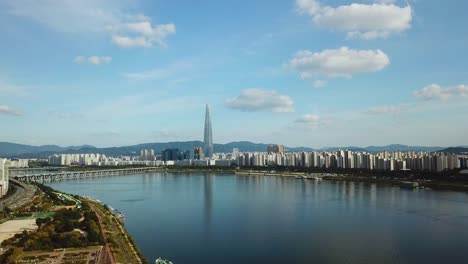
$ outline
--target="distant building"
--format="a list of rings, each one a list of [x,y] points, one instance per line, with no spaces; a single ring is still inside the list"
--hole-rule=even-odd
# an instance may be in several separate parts
[[[239,153],[239,149],[237,148],[233,148],[232,155],[233,157],[237,157]]]
[[[29,160],[27,159],[13,159],[15,160],[10,160],[9,168],[25,168],[29,167]]]
[[[187,150],[185,151],[182,153],[181,153],[182,155],[181,159],[184,160],[190,160],[194,159],[194,155],[192,151],[191,150]]]
[[[206,105],[205,121],[204,134],[204,142],[206,150],[205,152],[208,159],[211,159],[213,155],[213,137],[212,132],[211,119],[209,107],[210,106]]]
[[[204,158],[204,154],[203,149],[202,147],[195,147],[194,150],[194,159],[200,160]]]
[[[8,192],[9,184],[9,169],[10,161],[6,159],[0,159],[0,198],[4,196]]]
[[[285,148],[284,145],[280,145],[274,144],[276,145],[269,145],[268,148],[268,152],[269,154],[274,153],[283,153],[285,152]]]
[[[164,149],[161,153],[161,159],[164,161],[172,161],[179,160],[180,158],[180,152],[178,148],[174,148],[170,149]]]
[[[153,149],[144,149],[140,151],[140,160],[149,161],[155,160],[155,156],[154,151]]]

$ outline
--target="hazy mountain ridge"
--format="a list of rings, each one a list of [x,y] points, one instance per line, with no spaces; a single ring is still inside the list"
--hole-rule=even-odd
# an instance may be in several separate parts
[[[74,150],[81,149],[84,147],[96,148],[93,146],[88,145],[76,146],[62,147],[55,145],[48,145],[36,146],[21,144],[6,142],[0,142],[0,156],[11,156],[27,154],[31,154],[45,152],[49,152],[53,153],[57,152],[61,152],[69,150]]]
[[[203,146],[203,141],[177,141],[173,142],[153,143],[144,143],[135,145],[116,147],[99,148],[89,145],[62,147],[55,145],[34,146],[28,145],[5,142],[0,142],[0,157],[37,158],[45,158],[53,154],[95,153],[98,153],[110,156],[131,155],[139,155],[141,149],[154,149],[156,154],[160,154],[163,149],[170,148],[178,148],[181,150],[193,150],[194,147]],[[418,146],[410,146],[398,144],[390,144],[392,145],[380,146],[356,147],[357,146],[337,147],[324,147],[319,149],[315,149],[307,147],[286,147],[286,151],[330,151],[345,150],[369,152],[392,151],[405,151],[409,150],[418,151],[438,151],[458,153],[463,152],[468,152],[468,148],[464,147],[453,147],[447,148],[435,146],[436,147]],[[240,141],[223,144],[214,144],[214,152],[232,152],[233,148],[237,148],[242,152],[266,152],[269,144],[263,143],[255,143],[247,141]]]
[[[453,153],[459,154],[462,153],[468,153],[468,146],[464,146],[460,147],[450,147],[443,150],[442,151],[442,152]]]

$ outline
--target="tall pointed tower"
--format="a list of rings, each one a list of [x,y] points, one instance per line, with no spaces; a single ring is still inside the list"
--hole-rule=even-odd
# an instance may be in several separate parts
[[[212,133],[211,118],[208,103],[206,106],[205,120],[204,135],[205,153],[207,158],[211,159],[213,154],[213,140]]]

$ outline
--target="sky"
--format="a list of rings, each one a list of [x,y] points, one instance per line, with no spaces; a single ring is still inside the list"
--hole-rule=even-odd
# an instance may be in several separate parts
[[[468,15],[468,2],[456,0],[437,1],[433,0],[296,0],[183,1],[175,0],[0,0],[0,141],[37,145],[54,144],[63,146],[89,144],[101,147],[172,141],[203,140],[203,132],[205,104],[210,104],[214,143],[247,141],[313,147],[386,145],[396,143],[413,145],[442,146],[468,145]]]

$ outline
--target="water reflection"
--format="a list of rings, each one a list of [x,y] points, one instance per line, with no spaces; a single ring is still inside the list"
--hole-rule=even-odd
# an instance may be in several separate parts
[[[213,202],[213,186],[215,178],[215,176],[211,174],[208,174],[203,176],[204,188],[204,215],[206,223],[206,227],[208,228],[208,232],[211,225],[212,218]]]

